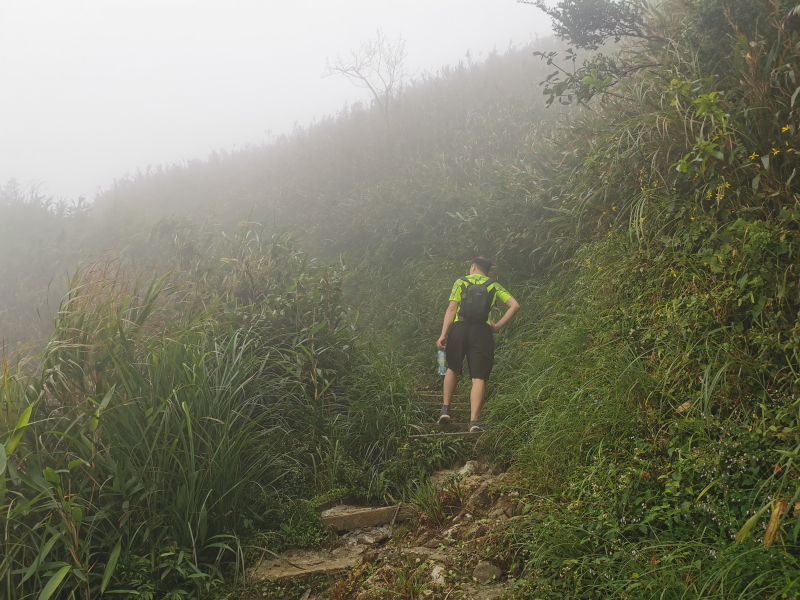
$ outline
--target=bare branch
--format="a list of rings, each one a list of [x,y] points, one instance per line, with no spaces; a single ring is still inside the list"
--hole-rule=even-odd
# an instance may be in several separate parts
[[[405,42],[401,36],[394,41],[388,40],[379,29],[375,38],[362,42],[358,50],[354,50],[346,60],[339,56],[332,62],[328,59],[322,76],[340,75],[345,77],[356,86],[369,90],[384,118],[388,119],[390,102],[408,75],[404,67],[404,61],[406,57]]]

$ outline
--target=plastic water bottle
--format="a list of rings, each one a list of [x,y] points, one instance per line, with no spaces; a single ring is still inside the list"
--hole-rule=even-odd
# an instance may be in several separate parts
[[[441,377],[447,374],[446,354],[444,350],[439,350],[437,354],[438,368],[438,373]]]

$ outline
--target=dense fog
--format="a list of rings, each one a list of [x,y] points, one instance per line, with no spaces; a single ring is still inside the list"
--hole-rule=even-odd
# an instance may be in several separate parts
[[[390,38],[405,37],[408,71],[419,74],[457,63],[469,53],[475,58],[549,31],[549,23],[539,11],[511,0],[415,0],[399,3],[354,0],[336,3],[314,0],[281,3],[250,0],[196,2],[187,0],[107,2],[100,0],[79,0],[63,3],[41,1],[3,0],[0,4],[0,74],[5,92],[0,99],[0,183],[13,178],[27,184],[38,183],[49,196],[92,198],[98,187],[107,188],[113,179],[148,166],[206,157],[212,151],[258,144],[338,110],[343,104],[367,100],[369,96],[338,77],[321,78],[327,58],[346,54],[381,29]]]

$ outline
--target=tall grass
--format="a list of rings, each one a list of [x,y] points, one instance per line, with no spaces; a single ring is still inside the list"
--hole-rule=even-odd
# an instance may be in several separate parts
[[[162,278],[140,293],[110,275],[105,271],[85,273],[62,304],[54,338],[44,353],[42,371],[34,375],[11,373],[6,363],[2,394],[7,413],[31,409],[20,440],[4,467],[3,526],[7,533],[1,573],[9,599],[21,597],[60,580],[61,588],[87,598],[94,593],[130,588],[131,578],[139,580],[138,592],[161,595],[178,585],[209,592],[224,563],[242,566],[238,532],[246,531],[245,523],[260,520],[270,502],[272,486],[294,466],[284,447],[287,430],[270,399],[294,384],[286,374],[278,375],[268,361],[269,353],[255,328],[230,331],[208,313],[195,316],[171,315]]]
[[[409,482],[452,460],[457,451],[442,444],[419,464],[406,439],[425,417],[413,405],[414,388],[386,345],[374,342],[365,348],[354,334],[355,321],[341,303],[344,265],[316,265],[285,236],[267,237],[247,224],[227,236],[182,230],[174,239],[179,249],[191,244],[194,252],[182,269],[161,275],[142,285],[140,275],[125,273],[116,262],[102,261],[75,274],[55,320],[54,335],[40,356],[14,367],[5,361],[0,390],[0,440],[4,441],[0,474],[0,523],[4,532],[0,577],[8,600],[40,594],[87,598],[108,593],[147,597],[214,596],[223,584],[240,577],[256,542],[258,552],[323,538],[297,500],[347,490],[372,501],[405,497]]]
[[[432,128],[416,128],[402,162],[376,133],[380,157],[333,173],[338,162],[324,162],[304,195],[296,190],[297,173],[320,166],[306,157],[333,148],[372,148],[349,135],[369,121],[359,109],[341,118],[355,129],[326,122],[316,131],[335,132],[335,140],[308,148],[309,132],[268,150],[272,170],[290,165],[273,196],[285,204],[271,210],[284,218],[296,208],[327,250],[352,251],[355,276],[339,261],[320,266],[283,237],[264,236],[264,228],[244,226],[224,236],[218,228],[165,218],[150,237],[175,273],[142,286],[99,264],[73,279],[38,371],[31,362],[5,367],[2,395],[4,553],[0,573],[11,598],[57,589],[85,596],[120,586],[162,596],[180,589],[212,594],[223,570],[241,567],[242,536],[278,527],[296,499],[351,488],[366,498],[391,500],[407,493],[411,484],[464,451],[454,444],[408,445],[406,436],[424,420],[414,392],[439,388],[432,356],[449,289],[476,253],[496,254],[496,276],[522,303],[523,313],[498,336],[497,360],[486,408],[491,430],[480,442],[527,474],[528,517],[510,528],[511,558],[522,564],[520,595],[559,598],[795,597],[798,585],[799,500],[798,323],[797,91],[797,38],[787,6],[765,1],[670,1],[644,12],[663,43],[639,38],[623,45],[621,53],[586,65],[588,80],[610,85],[555,127],[541,124],[537,106],[522,105],[518,91],[444,125],[438,142]],[[243,155],[140,177],[114,192],[135,197],[149,190],[155,203],[202,173],[245,173],[261,159]],[[460,90],[467,67],[428,85]],[[427,106],[422,85],[405,98],[416,108]],[[488,76],[495,57],[475,71]],[[425,139],[427,151],[416,153],[413,142]]]

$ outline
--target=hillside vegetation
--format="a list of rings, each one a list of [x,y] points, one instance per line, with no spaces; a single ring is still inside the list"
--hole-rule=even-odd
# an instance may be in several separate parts
[[[37,199],[6,201],[0,209],[43,223],[40,247],[68,262],[105,249],[88,241],[119,233],[128,252],[77,271],[57,314],[54,333],[41,354],[5,366],[0,392],[0,524],[5,532],[0,574],[7,597],[87,597],[111,591],[134,598],[224,595],[254,553],[325,542],[308,513],[324,497],[347,490],[370,502],[414,497],[427,473],[471,451],[459,444],[408,445],[406,436],[426,420],[415,392],[436,387],[432,356],[448,288],[476,253],[497,258],[497,276],[524,307],[517,320],[500,334],[481,450],[516,467],[524,477],[527,514],[509,533],[503,560],[518,566],[514,594],[537,598],[795,598],[800,592],[799,398],[800,206],[797,200],[800,15],[775,0],[665,0],[655,6],[606,0],[565,0],[549,12],[569,47],[521,48],[424,79],[397,97],[388,123],[376,109],[357,107],[266,146],[120,180],[89,216],[79,207],[59,212]],[[592,52],[609,41],[619,44],[584,61],[572,51]],[[12,274],[21,298],[38,285]],[[18,332],[34,331],[20,311]]]

